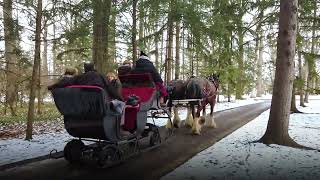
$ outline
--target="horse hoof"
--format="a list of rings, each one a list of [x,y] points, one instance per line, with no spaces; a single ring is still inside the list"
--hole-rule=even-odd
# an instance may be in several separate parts
[[[166,127],[166,129],[172,129],[172,124],[169,122],[167,122]]]
[[[179,123],[175,123],[174,126],[176,128],[180,128],[180,124]]]
[[[205,117],[201,116],[199,119],[199,125],[201,125],[205,124],[205,120],[206,122]]]
[[[187,128],[192,128],[192,124],[190,124],[186,122],[185,121],[184,126]]]
[[[216,128],[218,127],[214,124],[210,124],[212,125],[208,125],[207,127],[212,128]]]
[[[195,135],[200,135],[200,131],[192,131],[192,134]]]

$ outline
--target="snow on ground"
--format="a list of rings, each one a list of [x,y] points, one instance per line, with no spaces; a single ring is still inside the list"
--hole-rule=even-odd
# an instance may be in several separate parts
[[[55,149],[58,151],[62,151],[66,143],[72,139],[73,137],[68,134],[64,129],[62,132],[56,133],[52,132],[33,136],[33,140],[29,141],[26,141],[22,138],[9,139],[5,140],[0,140],[0,166],[2,165],[11,163],[19,161],[49,154],[51,150]],[[251,99],[234,101],[234,97],[230,103],[225,102],[221,103],[217,103],[216,108],[215,106],[215,111],[219,111],[232,108],[255,103],[262,102],[262,100],[257,100]],[[186,109],[179,111],[179,115],[181,119],[185,119],[187,115]],[[165,119],[157,119],[155,123],[160,126],[167,124]],[[225,99],[221,96],[220,101],[225,101]],[[150,118],[148,121],[151,122]]]
[[[251,143],[262,137],[266,129],[270,111],[267,110],[254,120],[245,125],[228,136],[207,149],[201,152],[173,171],[161,178],[162,180],[181,179],[272,179],[320,179],[320,152],[313,150],[304,150],[276,145],[267,146],[260,143]],[[289,124],[289,133],[292,138],[300,144],[320,150],[320,103],[319,96],[309,98],[311,99],[305,108],[298,107],[298,109],[308,114],[291,114]],[[300,103],[297,100],[297,105]]]

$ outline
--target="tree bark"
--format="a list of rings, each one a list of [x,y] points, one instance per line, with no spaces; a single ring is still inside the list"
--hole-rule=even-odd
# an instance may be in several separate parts
[[[306,61],[307,63],[308,69],[307,74],[307,89],[305,93],[305,97],[304,102],[308,103],[309,101],[309,95],[312,88],[312,84],[313,78],[312,73],[314,65],[314,61]],[[313,1],[314,5],[313,17],[312,30],[312,39],[311,50],[311,54],[314,54],[315,52],[316,37],[315,36],[316,27],[317,15],[317,1],[315,0]]]
[[[182,79],[184,80],[186,79],[185,70],[186,65],[185,64],[185,29],[183,25],[182,40]]]
[[[179,79],[180,77],[180,23],[178,20],[176,23],[176,52],[175,67],[175,79]]]
[[[137,4],[138,0],[133,0],[133,10],[132,17],[133,21],[132,30],[132,45],[133,49],[132,50],[132,55],[133,65],[134,67],[137,59],[137,44],[136,40],[137,30]]]
[[[165,64],[164,66],[163,57],[164,43],[164,32],[163,30],[161,36],[161,40],[160,55],[160,71],[159,69],[160,75],[162,75],[164,68]]]
[[[58,70],[61,68],[58,67],[57,54],[57,47],[56,32],[56,26],[54,22],[53,24],[53,34],[52,49],[52,53],[53,69],[53,74],[60,74],[62,73]]]
[[[28,140],[32,139],[33,122],[34,118],[34,105],[36,89],[36,85],[39,71],[40,61],[40,49],[41,41],[40,37],[41,33],[41,29],[42,9],[42,0],[38,0],[37,5],[36,23],[35,42],[35,47],[34,62],[32,74],[32,78],[30,82],[31,85],[30,90],[29,104],[28,111],[27,123],[26,136],[26,140]]]
[[[159,41],[159,34],[157,34],[154,36],[155,52],[155,65],[158,70],[160,69],[159,64],[159,43],[158,45]],[[158,31],[158,24],[157,22],[155,23],[156,31]]]
[[[262,39],[263,35],[261,31],[259,43],[259,49],[257,65],[257,82],[256,86],[257,90],[257,97],[261,97],[263,93],[262,82],[262,70],[263,54],[263,37]]]
[[[299,44],[298,46],[298,60],[299,76],[299,80],[303,81],[303,72],[301,55],[300,48],[301,48]],[[305,107],[304,100],[304,93],[303,89],[304,85],[300,85],[299,88],[300,102],[300,106]]]
[[[300,113],[302,112],[298,110],[296,106],[296,102],[295,93],[296,90],[295,83],[293,83],[292,93],[291,104],[291,108],[290,109],[291,113]]]
[[[244,54],[243,41],[244,37],[243,32],[241,26],[242,26],[241,24],[239,28],[242,30],[239,30],[239,49],[238,64],[239,74],[237,80],[238,81],[236,87],[236,99],[242,99],[243,91],[244,91],[243,78],[244,74],[243,71],[243,60]]]
[[[110,20],[109,33],[108,33],[109,35],[108,40],[109,44],[108,48],[109,48],[107,52],[108,56],[108,57],[112,63],[113,64],[117,63],[116,62],[116,29],[116,16],[117,16],[115,8],[112,8],[112,10],[110,14],[111,17]],[[113,1],[113,5],[112,6],[116,7],[115,1]]]
[[[146,51],[145,42],[143,39],[144,37],[144,5],[143,0],[140,0],[139,3],[138,8],[139,6],[139,34],[138,32],[139,37],[138,42],[139,42],[138,44],[139,48],[140,48],[144,51]]]
[[[172,58],[173,34],[173,0],[171,0],[170,3],[169,7],[168,22],[168,39],[167,54],[166,65],[167,63],[166,72],[166,83],[170,82],[172,79],[172,75],[171,77],[172,71],[172,64],[173,58]]]
[[[47,94],[48,78],[48,60],[47,56],[48,52],[48,44],[47,40],[48,28],[46,24],[44,25],[43,40],[43,46],[42,59],[42,63],[40,63],[39,68],[39,74],[38,95],[38,106],[37,113],[40,114],[41,114],[41,105],[43,104],[43,100],[46,94]]]
[[[273,91],[272,101],[269,119],[266,132],[260,141],[266,144],[277,144],[282,145],[293,146],[298,147],[299,145],[292,140],[288,132],[290,109],[293,84],[294,76],[294,62],[296,39],[296,29],[298,21],[297,18],[298,4],[298,0],[280,0],[279,29],[277,47],[277,52],[276,69],[274,86]]]
[[[4,0],[3,3],[3,7],[4,29],[5,50],[6,72],[6,99],[5,106],[9,105],[10,111],[12,116],[16,116],[16,112],[17,90],[17,77],[18,79],[17,64],[18,60],[17,59],[17,54],[18,50],[17,45],[17,39],[18,35],[15,30],[14,25],[14,23],[12,15],[12,0]]]
[[[93,35],[92,54],[92,58],[98,72],[104,74],[110,71],[112,71],[113,65],[112,61],[108,57],[108,26],[110,17],[111,7],[111,0],[97,0],[92,2],[93,8]]]

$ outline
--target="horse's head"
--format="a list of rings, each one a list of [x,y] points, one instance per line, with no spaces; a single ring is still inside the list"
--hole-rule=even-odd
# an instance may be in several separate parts
[[[220,79],[219,81],[220,74],[216,74],[214,73],[210,75],[207,77],[208,80],[212,82],[215,86],[217,88],[219,88]]]

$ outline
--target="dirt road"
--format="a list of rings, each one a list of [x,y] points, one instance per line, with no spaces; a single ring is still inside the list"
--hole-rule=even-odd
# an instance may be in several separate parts
[[[90,179],[88,180],[97,179],[149,179],[158,179],[185,162],[193,156],[205,149],[253,119],[270,107],[270,103],[264,102],[240,107],[215,113],[215,118],[218,128],[216,129],[204,128],[200,136],[191,135],[190,129],[184,128],[176,129],[173,136],[166,141],[159,147],[152,150],[133,157],[133,158],[127,160],[123,163],[114,167],[106,169],[101,169],[86,167],[75,167],[68,164],[63,158],[57,159],[50,159],[32,163],[23,166],[10,169],[0,172],[0,179],[56,179]]]

